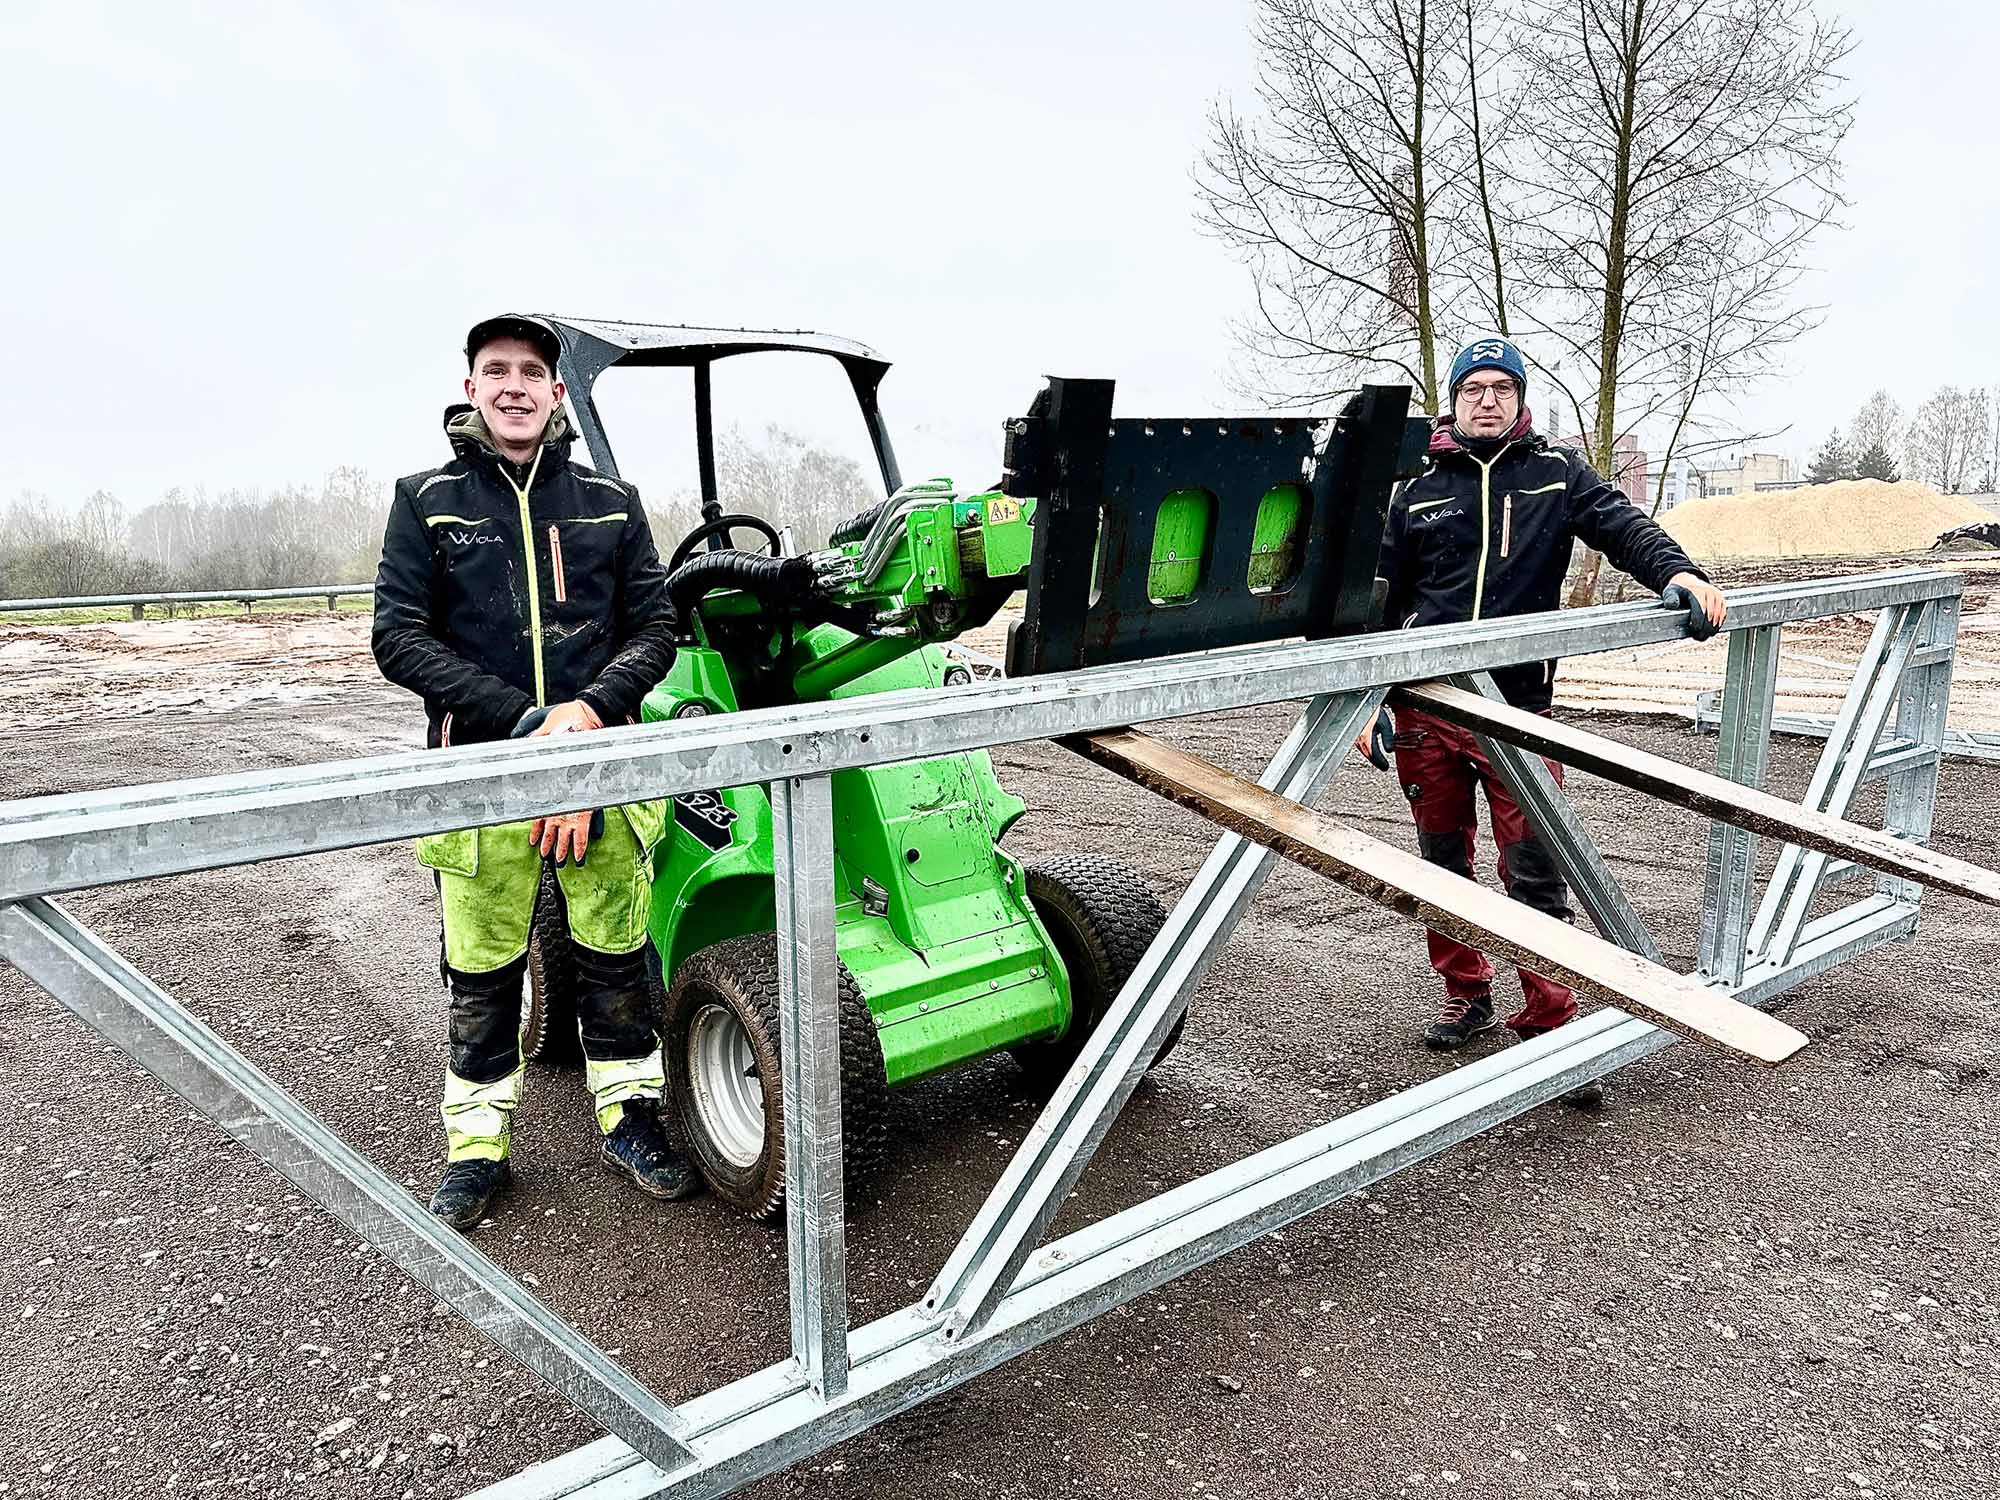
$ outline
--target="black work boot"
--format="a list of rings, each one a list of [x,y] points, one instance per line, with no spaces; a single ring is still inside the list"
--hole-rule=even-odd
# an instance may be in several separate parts
[[[1491,995],[1489,993],[1469,999],[1448,997],[1438,1019],[1431,1024],[1424,1037],[1425,1047],[1437,1051],[1451,1051],[1461,1048],[1478,1035],[1494,1028],[1497,1023]]]
[[[1595,1111],[1604,1107],[1608,1097],[1607,1092],[1600,1080],[1592,1079],[1585,1082],[1559,1097],[1559,1102],[1584,1111]],[[1513,1028],[1521,1040],[1525,1041],[1545,1034],[1554,1028],[1536,1025],[1518,1025]]]
[[[475,1227],[484,1218],[493,1199],[512,1184],[511,1168],[505,1159],[493,1160],[480,1158],[450,1162],[429,1204],[429,1211],[453,1227],[462,1231]]]
[[[671,1200],[687,1198],[697,1192],[701,1182],[689,1162],[669,1145],[658,1122],[658,1100],[634,1099],[622,1103],[620,1120],[601,1145],[600,1162],[606,1171],[626,1178],[651,1196]]]

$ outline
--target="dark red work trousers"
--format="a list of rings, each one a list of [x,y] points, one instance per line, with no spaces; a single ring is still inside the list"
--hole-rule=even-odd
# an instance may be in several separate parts
[[[1411,805],[1424,859],[1467,878],[1474,878],[1475,788],[1485,787],[1501,880],[1510,898],[1560,920],[1571,920],[1567,890],[1546,847],[1527,825],[1524,814],[1469,731],[1417,710],[1396,709],[1394,748],[1397,773]],[[1433,930],[1428,932],[1429,959],[1454,999],[1469,1000],[1490,995],[1494,970],[1488,958],[1476,948]],[[1523,1010],[1508,1021],[1511,1027],[1548,1028],[1563,1024],[1577,1013],[1572,990],[1522,968]],[[1548,766],[1560,785],[1564,771],[1551,760]]]

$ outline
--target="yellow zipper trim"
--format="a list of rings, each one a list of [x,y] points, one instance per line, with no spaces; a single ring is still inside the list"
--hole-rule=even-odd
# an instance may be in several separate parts
[[[1408,508],[1408,513],[1412,514],[1438,506],[1450,503],[1458,497],[1454,496],[1447,496],[1442,498],[1411,504]]]
[[[453,523],[470,527],[474,527],[484,524],[488,518],[470,518],[449,514],[440,514],[425,515],[426,524],[433,526],[446,523]]]
[[[505,460],[501,460],[500,471],[517,495],[526,563],[536,707],[546,707],[546,701],[539,588],[529,496],[537,475],[544,448],[538,447],[525,487],[514,484]]]
[[[1482,464],[1481,497],[1482,540],[1471,619],[1476,622],[1481,618],[1484,586],[1490,548],[1491,516],[1490,511],[1490,470],[1511,446],[1509,442],[1496,452],[1493,459]]]
[[[1534,489],[1516,492],[1524,497],[1563,490],[1567,487],[1567,481],[1561,481]]]
[[[622,523],[628,519],[628,512],[617,512],[598,516],[582,516],[562,518],[564,524],[591,524]]]

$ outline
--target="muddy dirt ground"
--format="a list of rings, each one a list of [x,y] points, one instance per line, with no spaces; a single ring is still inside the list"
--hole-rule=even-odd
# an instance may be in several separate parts
[[[1601,1115],[1545,1107],[1326,1211],[750,1491],[861,1500],[972,1496],[1984,1495],[2000,1486],[2000,999],[2000,925],[1988,909],[1931,896],[1921,935],[1797,990],[1784,1012],[1815,1044],[1775,1073],[1683,1045],[1624,1071]],[[593,1438],[593,1428],[10,969],[0,974],[0,1496],[457,1496]],[[416,1193],[435,1181],[443,1026],[430,887],[402,845],[79,894],[69,904],[169,990]],[[1196,1001],[1184,1045],[1141,1090],[1065,1213],[1066,1228],[1450,1067],[1416,1043],[1436,999],[1418,930],[1294,868],[1279,868]],[[62,649],[0,630],[0,776],[10,797],[343,757],[410,746],[415,702],[371,679],[360,623],[319,620],[228,622],[221,663],[176,635],[119,683],[92,671],[40,676]],[[787,1341],[783,1241],[704,1200],[659,1207],[600,1175],[579,1077],[532,1070],[517,1137],[518,1185],[479,1242],[668,1399],[685,1398],[780,1357]],[[897,1096],[891,1169],[852,1214],[850,1272],[856,1322],[903,1306],[927,1281],[1037,1112],[1009,1062],[998,1060]],[[1207,826],[1051,747],[996,752],[999,773],[1031,806],[1010,844],[1026,857],[1082,847],[1127,858],[1170,900],[1213,842]],[[1674,964],[1691,965],[1705,831],[1696,819],[1578,776],[1575,800]],[[1936,846],[2000,867],[2000,768],[1953,762],[1944,774]],[[1269,753],[1291,711],[1174,725],[1170,738],[1243,769]],[[1393,780],[1351,765],[1323,806],[1385,839],[1413,842]],[[1592,725],[1694,765],[1713,749],[1670,721],[1594,715]],[[1778,740],[1772,786],[1797,793],[1816,746]],[[174,650],[199,671],[193,699],[173,704]]]

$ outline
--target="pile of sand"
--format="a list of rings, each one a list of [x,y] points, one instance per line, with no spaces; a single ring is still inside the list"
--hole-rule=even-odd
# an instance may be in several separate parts
[[[1945,495],[1922,483],[1854,480],[1806,486],[1793,490],[1744,493],[1691,500],[1672,509],[1660,521],[1694,559],[1766,559],[1823,556],[1889,555],[1927,550],[1943,531],[1994,517],[1966,498]]]

